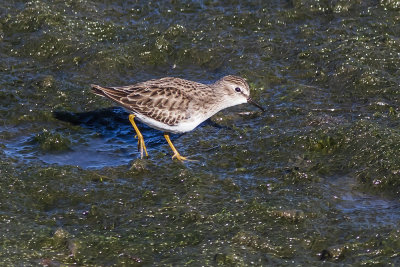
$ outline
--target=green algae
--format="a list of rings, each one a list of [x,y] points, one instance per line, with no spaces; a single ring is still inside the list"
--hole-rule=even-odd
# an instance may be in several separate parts
[[[60,134],[58,133],[54,133],[50,132],[46,129],[44,129],[41,133],[37,134],[34,138],[34,142],[37,143],[42,151],[49,152],[68,150],[71,142]]]
[[[126,2],[40,1],[13,1],[0,4],[0,116],[2,120],[0,127],[0,211],[0,265],[69,265],[100,266],[201,265],[272,265],[283,266],[361,265],[399,265],[398,203],[400,166],[399,157],[399,84],[398,1],[327,1],[305,0],[256,2],[252,1],[232,1],[228,4],[214,1]],[[140,159],[126,113],[118,109],[107,109],[110,103],[90,93],[88,84],[121,85],[164,76],[176,76],[203,82],[211,82],[227,74],[237,74],[248,78],[253,98],[267,108],[266,114],[256,111],[250,106],[239,106],[218,113],[209,123],[173,140],[181,153],[199,161],[182,164],[171,160],[171,151],[159,132],[140,125],[148,146],[150,159]]]
[[[335,251],[329,244],[336,244],[338,229],[330,233],[340,223],[348,224],[347,220],[339,221],[334,216],[335,212],[333,203],[327,209],[317,203],[332,202],[331,198],[315,192],[307,196],[295,189],[277,185],[266,194],[263,190],[240,190],[232,190],[230,185],[216,176],[204,173],[183,167],[177,168],[173,176],[181,179],[165,179],[159,175],[165,173],[165,167],[153,165],[148,168],[145,180],[122,170],[111,169],[100,172],[110,179],[102,182],[94,178],[100,171],[85,171],[78,168],[52,167],[36,169],[16,170],[7,165],[3,165],[10,175],[3,180],[3,184],[12,185],[15,193],[7,204],[2,202],[2,210],[17,212],[14,204],[25,210],[25,218],[13,227],[7,226],[7,221],[16,221],[16,217],[2,216],[2,220],[9,231],[4,243],[6,247],[18,246],[22,253],[14,256],[6,251],[6,255],[15,261],[26,259],[49,259],[67,263],[91,264],[98,262],[116,265],[124,263],[131,264],[139,262],[147,264],[157,261],[163,264],[170,264],[182,257],[195,263],[220,263],[277,262],[296,261],[307,263],[301,251],[309,251],[309,242],[323,234],[326,240],[318,246],[314,245],[311,250],[325,256],[327,249],[335,261],[352,259],[352,257],[336,256]],[[367,230],[361,230],[355,225],[359,241],[357,246],[349,239],[355,254],[359,250],[370,249],[383,249],[378,236],[373,243],[362,240],[372,238]],[[285,197],[298,198],[296,209],[282,210],[281,205],[286,202]],[[322,191],[314,186],[304,188],[305,192]],[[309,223],[318,223],[318,231],[309,228]],[[17,174],[25,180],[14,181]],[[28,226],[31,231],[18,231]],[[284,246],[287,242],[292,243],[291,248]],[[379,255],[394,255],[388,251]],[[311,257],[313,263],[317,262],[317,258]],[[291,235],[282,235],[282,230]],[[23,240],[31,240],[23,245]],[[396,244],[389,240],[390,246]]]

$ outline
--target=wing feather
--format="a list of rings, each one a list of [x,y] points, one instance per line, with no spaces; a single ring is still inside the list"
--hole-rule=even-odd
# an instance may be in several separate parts
[[[141,114],[171,126],[179,124],[183,120],[190,118],[189,108],[190,102],[193,99],[181,88],[183,83],[183,85],[186,90],[195,90],[191,83],[189,88],[187,81],[182,79],[168,77],[160,79],[143,82],[128,86],[116,87],[103,87],[96,85],[91,85],[94,93],[111,99],[120,105],[136,114]],[[206,85],[200,84],[196,84],[197,87]]]

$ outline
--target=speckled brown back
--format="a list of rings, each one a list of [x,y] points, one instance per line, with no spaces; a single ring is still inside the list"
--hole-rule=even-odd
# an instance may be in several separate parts
[[[177,78],[168,77],[157,80],[151,80],[127,86],[117,87],[103,87],[96,85],[92,85],[93,92],[99,95],[107,97],[111,99],[132,112],[141,114],[171,126],[177,125],[181,121],[189,118],[190,114],[188,111],[190,104],[194,102],[190,92],[197,89],[201,95],[202,87],[206,93],[211,89],[206,85]]]

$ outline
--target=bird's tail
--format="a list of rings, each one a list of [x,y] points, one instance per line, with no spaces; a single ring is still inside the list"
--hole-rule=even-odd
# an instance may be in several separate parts
[[[106,89],[98,85],[92,84],[90,85],[93,93],[100,96],[106,97],[105,92],[104,94],[104,89]]]

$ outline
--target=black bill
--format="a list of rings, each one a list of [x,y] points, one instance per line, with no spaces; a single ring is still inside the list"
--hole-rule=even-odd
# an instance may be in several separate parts
[[[264,113],[266,111],[263,107],[254,101],[250,98],[247,99],[248,103],[249,103],[257,107],[263,111]]]

